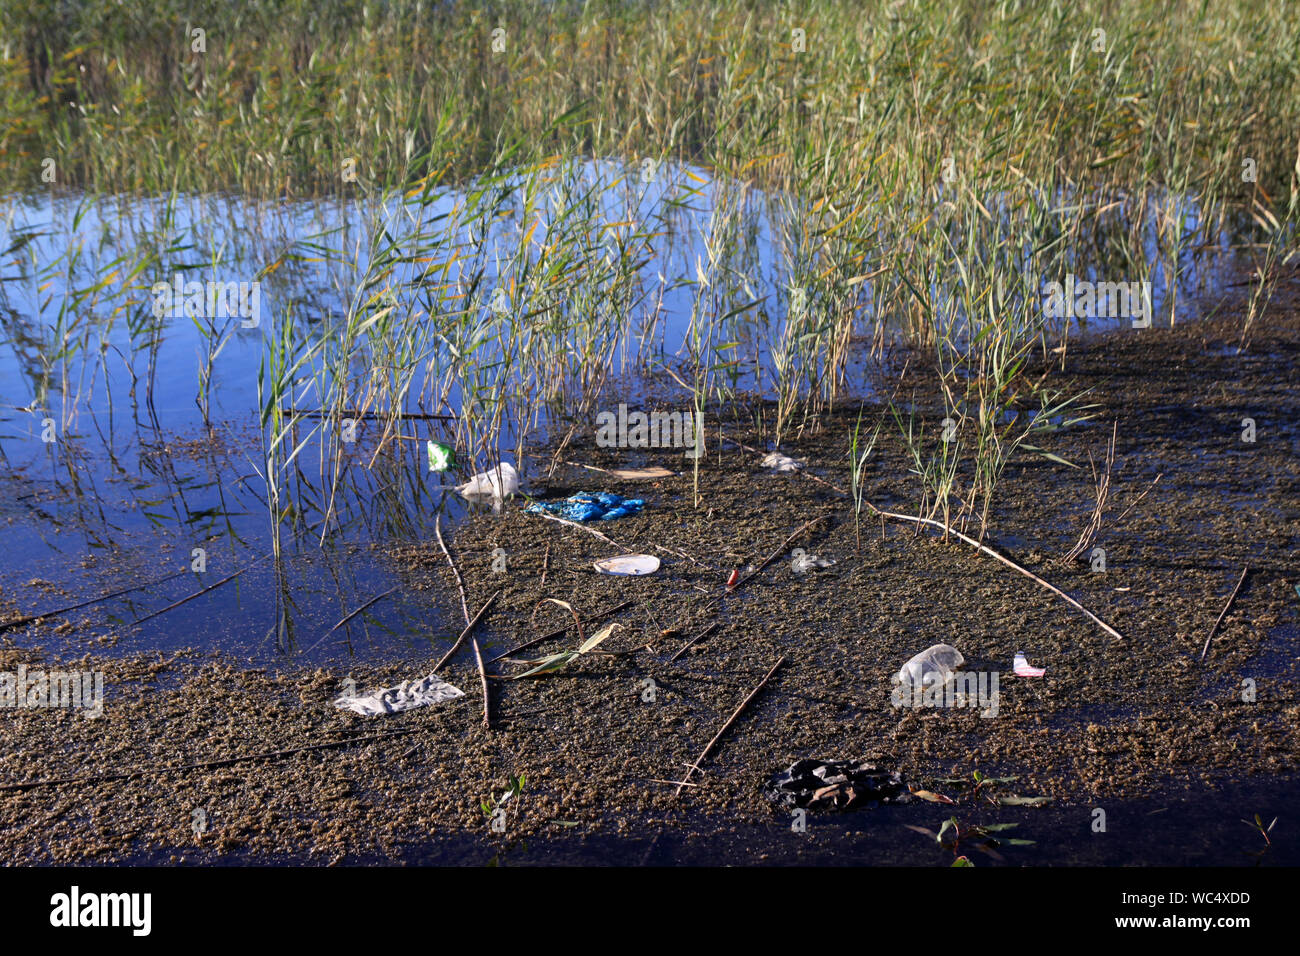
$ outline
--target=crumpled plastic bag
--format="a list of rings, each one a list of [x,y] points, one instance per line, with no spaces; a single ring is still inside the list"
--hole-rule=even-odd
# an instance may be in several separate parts
[[[410,710],[463,696],[463,691],[438,678],[434,673],[417,681],[404,681],[401,685],[376,691],[364,696],[341,696],[334,701],[335,707],[366,716],[388,714]]]
[[[760,463],[774,473],[792,473],[800,471],[805,467],[803,462],[776,452],[771,452]]]
[[[791,565],[792,571],[796,574],[802,575],[813,569],[833,566],[837,561],[816,555],[808,554],[801,549],[795,549]]]
[[[952,678],[955,672],[965,661],[963,655],[955,648],[947,644],[936,644],[915,655],[907,661],[893,679],[895,683],[914,688],[934,686],[945,686]]]
[[[471,477],[469,481],[456,488],[457,493],[466,498],[492,498],[501,501],[519,492],[518,474],[514,466],[507,462],[501,462],[499,469],[492,468]]]
[[[640,513],[645,503],[643,499],[627,498],[608,492],[579,492],[562,501],[554,502],[536,502],[525,509],[526,513],[533,514],[549,513],[571,521],[580,522],[595,520],[609,521],[628,515]]]
[[[769,799],[790,808],[845,811],[875,804],[903,804],[912,802],[913,798],[902,775],[895,771],[886,770],[866,761],[827,761],[805,758],[797,761],[784,771],[773,775],[763,788]]]

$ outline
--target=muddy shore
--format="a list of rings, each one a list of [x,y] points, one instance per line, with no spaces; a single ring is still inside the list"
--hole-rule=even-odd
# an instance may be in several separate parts
[[[694,508],[692,471],[680,456],[599,450],[588,435],[569,446],[563,458],[605,468],[660,465],[681,473],[651,482],[623,482],[568,464],[530,486],[546,500],[589,489],[644,496],[646,510],[598,528],[622,545],[663,559],[656,575],[628,579],[595,574],[591,562],[619,551],[592,535],[524,514],[520,503],[470,517],[447,534],[473,610],[501,591],[476,633],[488,657],[566,624],[567,613],[543,598],[566,600],[585,618],[630,601],[607,620],[623,625],[603,646],[553,676],[490,682],[492,725],[484,728],[479,677],[468,642],[441,672],[466,695],[434,707],[382,718],[358,718],[330,706],[349,676],[364,690],[426,675],[433,658],[351,668],[251,669],[206,651],[130,658],[52,653],[57,619],[0,634],[0,671],[45,668],[103,672],[108,695],[102,718],[44,710],[0,710],[0,784],[148,771],[134,776],[0,791],[0,862],[481,862],[553,851],[563,861],[660,862],[693,844],[726,848],[715,862],[800,859],[800,848],[836,846],[826,833],[890,828],[899,848],[855,849],[851,862],[944,862],[902,822],[934,827],[946,817],[1086,827],[1095,807],[1195,803],[1201,793],[1265,792],[1300,775],[1300,577],[1291,558],[1300,543],[1300,425],[1292,392],[1300,376],[1300,311],[1292,282],[1238,354],[1239,314],[1171,329],[1126,330],[1073,344],[1055,382],[1099,405],[1094,423],[1052,435],[1042,444],[1081,469],[1023,455],[1006,469],[986,541],[1069,594],[1124,636],[1118,641],[1051,592],[963,544],[864,514],[857,528],[849,498],[810,477],[766,474],[755,455],[711,435]],[[761,792],[768,776],[802,757],[873,760],[955,801],[808,818],[823,835],[790,846],[791,816]],[[969,669],[1000,672],[997,717],[969,708],[894,708],[890,678],[910,655],[940,641],[959,648]],[[847,436],[859,411],[854,401],[783,447],[828,484],[848,488]],[[443,554],[432,540],[398,547],[388,555],[409,594],[457,615],[461,602]],[[1064,560],[1094,503],[1088,452],[1099,458],[1118,418],[1111,514],[1096,543],[1106,550],[1106,571]],[[914,513],[921,489],[889,427],[867,473],[866,498],[881,507]],[[954,782],[976,772],[1017,779],[998,788],[1003,795],[1050,797],[1049,807],[996,807]],[[673,785],[780,657],[783,664],[680,790]],[[827,515],[735,593],[723,590],[729,572],[757,566],[802,524]],[[1088,857],[1039,842],[1011,862],[1068,864]],[[499,833],[483,809],[523,775]],[[797,546],[837,562],[798,576],[787,553]],[[1262,807],[1242,804],[1222,819],[1250,850],[1252,833],[1239,822]],[[1017,650],[1048,670],[1044,678],[1016,678],[1010,665]],[[1244,567],[1250,570],[1205,655],[1200,651]],[[722,421],[728,436],[761,447],[753,422]],[[73,618],[88,645],[111,630],[93,616]],[[573,631],[524,654],[535,657],[577,646]],[[0,613],[16,616],[31,596],[9,593]],[[215,766],[213,762],[308,747],[321,748]],[[497,661],[488,671],[506,678],[524,669]],[[668,659],[712,624],[718,626],[672,662]],[[1255,442],[1243,441],[1243,418],[1255,421]],[[505,549],[506,571],[493,571],[495,548]],[[606,848],[583,855],[585,838]]]

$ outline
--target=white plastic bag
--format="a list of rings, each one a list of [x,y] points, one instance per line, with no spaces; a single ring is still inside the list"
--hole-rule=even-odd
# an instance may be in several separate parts
[[[803,462],[775,452],[771,452],[760,463],[774,473],[793,473],[802,470],[804,466]]]
[[[938,644],[930,647],[914,656],[906,662],[895,677],[895,682],[911,688],[927,688],[945,685],[953,679],[955,670],[963,664],[965,660],[962,654],[953,647],[946,644]],[[935,677],[929,677],[930,674],[939,674]]]
[[[813,569],[830,567],[837,562],[833,559],[824,558],[818,555],[810,555],[802,549],[796,549],[792,554],[792,561],[791,566],[793,573],[802,575]]]
[[[406,681],[395,687],[381,689],[366,695],[351,696],[342,695],[333,702],[335,707],[366,716],[389,714],[431,705],[462,696],[464,692],[448,683],[443,681],[433,673],[418,681]]]
[[[503,500],[518,493],[519,489],[518,475],[513,465],[507,462],[502,462],[499,467],[475,475],[466,483],[456,488],[457,493],[466,498],[492,498],[498,500]]]

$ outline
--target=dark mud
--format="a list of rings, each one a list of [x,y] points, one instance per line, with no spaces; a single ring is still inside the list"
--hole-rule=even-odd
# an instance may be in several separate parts
[[[1284,289],[1247,350],[1238,354],[1239,314],[1170,329],[1129,330],[1073,345],[1055,382],[1099,405],[1097,420],[1039,442],[1082,469],[1025,456],[1010,464],[1000,486],[986,541],[1074,597],[1125,636],[1118,641],[1056,596],[972,548],[865,515],[857,528],[849,499],[809,477],[764,474],[755,455],[710,437],[694,507],[691,463],[669,454],[612,453],[579,438],[562,457],[601,467],[661,464],[682,474],[646,484],[625,483],[567,464],[531,487],[542,498],[604,488],[647,498],[645,512],[598,528],[622,545],[663,558],[659,573],[639,579],[599,576],[590,563],[618,550],[588,533],[525,515],[518,502],[466,519],[449,538],[474,610],[499,588],[502,593],[477,633],[493,655],[566,623],[566,613],[542,598],[567,600],[584,617],[629,600],[615,637],[556,675],[491,683],[493,727],[484,728],[479,680],[468,645],[442,671],[467,696],[426,710],[379,719],[340,714],[329,705],[348,675],[364,689],[425,675],[435,658],[309,671],[252,670],[203,654],[61,661],[60,667],[104,670],[108,699],[102,719],[42,711],[1,712],[0,784],[150,769],[143,777],[0,792],[0,858],[5,862],[769,862],[948,863],[952,855],[900,824],[937,828],[942,819],[1015,822],[1035,846],[1004,849],[1007,864],[1292,862],[1300,859],[1287,812],[1300,791],[1296,546],[1300,537],[1300,424],[1291,391],[1300,375],[1300,320],[1294,284]],[[805,834],[760,791],[768,775],[803,757],[874,760],[955,801],[809,816]],[[940,641],[962,650],[969,670],[1000,672],[997,716],[969,708],[894,708],[890,678],[911,654]],[[1093,508],[1088,451],[1101,458],[1114,420],[1119,421],[1111,514],[1096,543],[1107,551],[1105,573],[1062,560]],[[392,552],[407,599],[458,612],[460,600],[437,544],[424,541]],[[808,459],[810,474],[848,488],[847,440],[857,405],[838,409],[783,449]],[[867,471],[867,499],[913,514],[921,491],[900,443],[886,438]],[[1,635],[0,670],[55,665],[41,649],[57,621]],[[999,807],[951,781],[977,772],[1016,779],[991,794],[1051,797],[1048,807]],[[786,661],[679,792],[672,786],[779,657]],[[402,736],[213,768],[181,766],[401,730]],[[729,572],[758,565],[803,523],[828,515],[734,594],[723,590]],[[522,774],[525,784],[497,834],[483,808]],[[838,561],[801,577],[789,567],[794,546]],[[1201,664],[1200,651],[1244,566],[1251,570]],[[1240,820],[1282,814],[1271,849]],[[1010,661],[1020,649],[1048,673],[1040,679],[1014,677]],[[761,447],[752,423],[722,422],[727,435]],[[528,655],[576,647],[572,631]],[[715,630],[671,663],[681,646],[716,622]],[[1094,833],[1095,809],[1107,810],[1111,828]],[[1242,441],[1242,418],[1255,420],[1256,441]],[[501,661],[488,669],[505,677],[523,669]],[[493,571],[494,548],[505,549],[506,571]],[[1150,487],[1121,523],[1114,519]]]

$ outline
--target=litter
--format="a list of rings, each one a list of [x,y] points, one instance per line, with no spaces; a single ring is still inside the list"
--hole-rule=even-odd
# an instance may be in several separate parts
[[[739,569],[733,569],[729,575],[726,582],[726,590],[729,592],[733,590],[738,582],[740,577]]]
[[[365,716],[388,714],[419,708],[463,696],[463,692],[452,685],[443,681],[433,673],[421,680],[415,681],[404,681],[401,685],[376,691],[364,696],[341,696],[334,701],[335,707]]]
[[[525,509],[526,513],[533,514],[549,513],[571,521],[580,522],[595,520],[609,521],[628,515],[639,514],[645,505],[644,499],[627,498],[608,492],[591,493],[579,492],[562,501],[554,502],[536,502]]]
[[[902,775],[898,772],[885,770],[872,763],[863,761],[853,762],[827,761],[805,758],[795,762],[787,769],[772,776],[763,788],[768,798],[787,807],[844,811],[874,804],[904,804],[912,802],[913,798]]]
[[[428,441],[427,448],[429,467],[430,472],[444,472],[455,465],[455,456],[454,449],[447,445],[438,442]]]
[[[1042,677],[1045,673],[1045,668],[1030,667],[1024,652],[1016,652],[1013,663],[1013,670],[1016,675],[1022,677]]]
[[[775,473],[792,473],[800,471],[804,468],[804,463],[776,452],[771,452],[762,461],[762,465]]]
[[[616,469],[608,470],[610,474],[622,480],[648,480],[672,477],[675,473],[668,469],[658,466],[652,466],[647,468],[633,469]]]
[[[632,468],[606,469],[574,461],[566,460],[566,464],[614,476],[622,480],[650,480],[673,477],[676,473],[661,466],[649,466],[642,468]]]
[[[815,568],[825,568],[835,564],[836,560],[808,554],[802,549],[796,549],[792,554],[793,560],[791,565],[793,573],[802,575]]]
[[[961,666],[965,660],[959,651],[947,644],[937,644],[917,654],[907,661],[894,678],[895,682],[914,688],[944,686],[953,678],[956,668]],[[928,675],[939,674],[937,679]]]
[[[501,501],[519,492],[518,475],[513,465],[507,462],[502,462],[499,467],[475,475],[466,483],[456,488],[457,493],[466,498],[493,498]]]
[[[660,559],[655,556],[640,554],[627,554],[599,560],[593,563],[596,570],[605,574],[635,576],[649,574],[657,571],[660,566]]]

